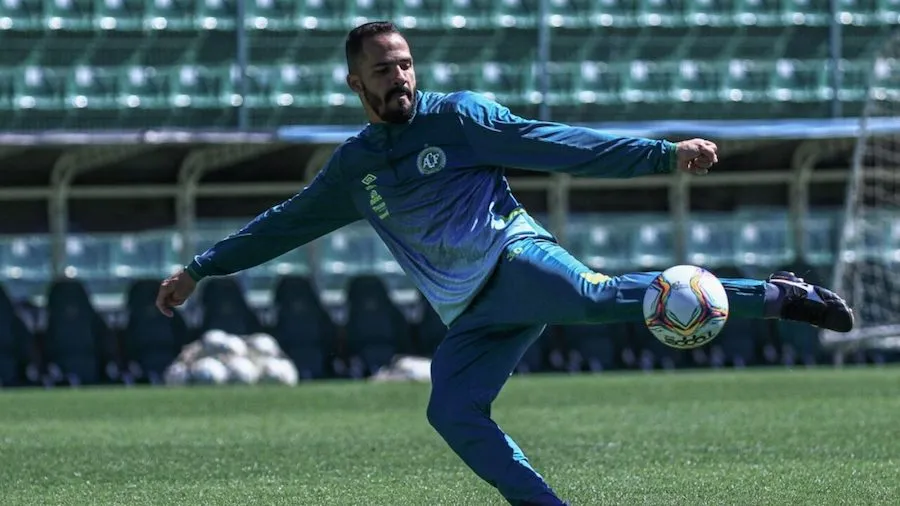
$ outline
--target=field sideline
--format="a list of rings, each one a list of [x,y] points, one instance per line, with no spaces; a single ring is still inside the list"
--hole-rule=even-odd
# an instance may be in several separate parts
[[[0,391],[0,504],[23,505],[147,504],[320,505],[503,505],[497,493],[470,473],[427,424],[424,413],[430,387],[420,384],[376,384],[339,382],[285,387]],[[900,369],[846,369],[513,377],[495,405],[494,416],[519,443],[536,467],[572,505],[624,504],[696,505],[703,504],[768,505],[893,504],[900,495]]]

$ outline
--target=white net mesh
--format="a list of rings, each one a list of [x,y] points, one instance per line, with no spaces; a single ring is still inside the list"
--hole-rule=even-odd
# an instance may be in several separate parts
[[[889,40],[873,62],[869,79],[867,104],[860,122],[860,133],[854,153],[851,181],[848,187],[846,209],[842,226],[833,283],[834,289],[848,300],[856,315],[856,329],[851,334],[823,333],[822,337],[824,344],[845,343],[898,347],[900,343],[900,133],[889,131],[900,115],[900,35]]]

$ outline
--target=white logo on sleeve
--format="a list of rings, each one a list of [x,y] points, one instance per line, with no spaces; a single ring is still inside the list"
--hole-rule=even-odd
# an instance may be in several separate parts
[[[432,147],[427,147],[420,152],[417,158],[417,168],[423,175],[427,175],[435,173],[443,169],[446,164],[446,156],[443,150],[439,147],[434,146]]]

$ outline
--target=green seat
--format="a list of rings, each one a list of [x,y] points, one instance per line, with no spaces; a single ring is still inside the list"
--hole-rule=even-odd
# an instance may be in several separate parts
[[[154,67],[128,66],[122,68],[116,73],[118,101],[122,106],[130,108],[163,109],[169,109],[168,98],[166,92],[168,88],[167,75]]]
[[[900,0],[877,0],[877,15],[880,22],[893,25],[900,23]]]
[[[294,16],[298,9],[297,2],[289,0],[246,0],[245,7],[245,25],[248,29],[269,30],[292,30],[297,29]]]
[[[623,27],[636,26],[638,15],[635,2],[628,0],[599,0],[591,4],[590,19],[592,24],[607,27],[613,26],[618,27]]]
[[[839,0],[838,11],[838,19],[840,23],[847,24],[865,26],[880,23],[878,16],[878,1],[864,0]]]
[[[722,27],[735,25],[737,22],[734,12],[734,3],[730,0],[685,0],[684,5],[684,12],[685,24],[693,26],[707,26]]]
[[[326,290],[342,290],[347,280],[351,277],[362,274],[370,274],[376,272],[375,253],[379,239],[372,228],[366,224],[360,223],[350,225],[331,233],[316,241],[319,257],[317,277],[319,286]]]
[[[234,91],[231,86],[230,67],[209,67],[197,65],[184,65],[168,69],[168,84],[170,105],[177,107],[206,108],[228,107],[234,105],[231,101]]]
[[[14,75],[13,80],[14,101],[17,108],[26,109],[36,109],[51,110],[62,109],[64,93],[61,76],[53,70],[34,66],[27,66],[19,69]]]
[[[773,65],[769,62],[733,59],[718,62],[722,85],[720,95],[724,101],[743,102],[755,103],[768,101],[769,82],[774,72]]]
[[[11,110],[16,107],[15,103],[14,82],[15,80],[14,75],[15,71],[13,70],[0,69],[0,110]]]
[[[117,79],[115,70],[80,65],[72,69],[66,77],[65,103],[68,108],[116,109],[120,107],[117,95]]]
[[[43,11],[43,4],[42,0],[2,0],[0,3],[0,29],[29,30],[39,30],[44,28]]]
[[[775,267],[788,264],[793,260],[794,254],[793,242],[790,230],[790,224],[785,210],[741,210],[736,212],[734,217],[738,225],[735,230],[735,265]]]
[[[236,23],[236,8],[235,1],[247,1],[245,0],[196,0],[193,22],[196,29],[205,30],[233,30]]]
[[[849,102],[862,101],[866,99],[869,82],[869,77],[872,70],[873,66],[871,61],[859,61],[841,60],[839,66],[841,73],[841,87],[838,91],[838,98],[842,101]]]
[[[752,26],[777,26],[782,24],[780,8],[780,0],[735,0],[735,17],[738,24]]]
[[[171,30],[190,30],[194,28],[194,3],[177,0],[147,0],[145,7],[145,28],[160,30],[162,29]]]
[[[493,3],[492,19],[494,24],[502,28],[532,28],[538,25],[539,7],[538,1],[520,0],[500,0]]]
[[[645,26],[658,26],[669,27],[682,26],[685,22],[682,0],[639,0],[638,5],[638,24]]]
[[[296,3],[297,9],[294,14],[295,24],[295,28],[332,30],[337,29],[346,29],[351,27],[346,25],[342,10],[346,2],[336,2],[329,0],[304,0]]]
[[[93,6],[93,0],[50,0],[44,2],[44,10],[43,14],[45,22],[45,26],[53,30],[87,30],[91,29],[93,20],[92,14]]]
[[[828,62],[823,60],[802,61],[798,60],[783,59],[775,62],[770,88],[770,98],[775,101],[788,102],[815,102],[829,100],[833,92],[829,82],[828,67]]]
[[[144,7],[147,0],[94,0],[94,8],[93,25],[95,29],[106,30],[140,30],[144,22]]]
[[[172,233],[161,232],[150,232],[135,234],[126,234],[109,238],[110,245],[109,252],[109,270],[112,276],[123,278],[162,278],[170,274],[172,266],[179,264],[175,252],[175,241]]]
[[[590,15],[592,2],[588,0],[549,0],[549,19],[550,25],[554,27],[575,28],[582,28],[590,26]]]
[[[838,214],[833,212],[820,212],[811,212],[803,224],[803,233],[805,244],[805,261],[814,266],[829,267],[833,265],[834,253],[837,246],[838,230],[837,232]]]
[[[675,260],[674,243],[674,230],[672,219],[667,215],[656,216],[648,213],[643,216],[633,224],[631,258],[641,269],[663,269],[674,264]]]
[[[393,9],[394,5],[394,0],[346,0],[345,5],[346,11],[344,12],[345,22],[348,26],[355,26],[367,22],[386,19],[395,20]]]
[[[451,28],[486,29],[501,26],[499,20],[495,20],[492,16],[492,2],[485,0],[446,0],[445,5],[446,9],[444,15],[444,26]]]
[[[625,216],[611,215],[580,214],[570,217],[566,224],[567,249],[578,259],[594,270],[607,273],[619,273],[632,268],[633,262],[629,255],[635,227],[634,221]]]
[[[688,262],[693,264],[713,267],[728,266],[733,264],[735,253],[734,235],[735,221],[730,214],[708,213],[698,213],[691,216],[686,231],[686,245]]]
[[[2,267],[4,275],[7,279],[18,280],[31,280],[40,281],[50,279],[52,251],[49,236],[45,235],[29,235],[25,236],[6,237],[0,238],[0,258],[2,258]]]
[[[271,89],[277,105],[282,106],[316,107],[341,106],[354,103],[354,99],[345,81],[346,70],[344,64],[336,63],[313,65],[299,65],[285,64],[276,68],[272,80],[273,84]]]
[[[676,78],[675,74],[676,70],[671,62],[633,61],[629,66],[623,82],[622,95],[626,102],[650,103],[664,103],[672,100],[675,87]]]
[[[71,234],[67,236],[65,245],[66,257],[64,272],[67,277],[75,277],[83,279],[102,279],[112,277],[110,258],[111,242],[105,238],[87,234]]]
[[[394,20],[403,28],[412,28],[428,30],[432,30],[443,26],[443,14],[445,1],[440,0],[395,0],[394,5]]]
[[[781,11],[782,20],[785,25],[820,26],[827,26],[830,21],[830,0],[783,0],[782,13]]]
[[[673,99],[677,101],[700,103],[711,103],[720,101],[721,75],[715,65],[704,61],[697,61],[686,60],[672,63],[678,69],[673,71]]]

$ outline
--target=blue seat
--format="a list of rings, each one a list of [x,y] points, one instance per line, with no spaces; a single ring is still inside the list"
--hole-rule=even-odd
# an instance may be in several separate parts
[[[310,280],[302,276],[286,276],[280,279],[276,287],[274,299],[276,318],[273,335],[286,355],[293,361],[300,377],[307,379],[320,378],[326,376],[328,359],[336,356],[336,344],[337,336],[336,327],[331,318],[324,308]]]
[[[47,304],[47,327],[44,343],[44,350],[46,361],[51,367],[51,379],[55,383],[62,381],[74,386],[82,384],[91,385],[103,383],[105,379],[103,371],[107,362],[114,359],[110,329],[93,307],[83,284],[76,280],[57,280],[52,283],[49,289]]]
[[[33,336],[16,311],[4,288],[0,287],[0,386],[4,387],[19,386],[26,383],[25,370],[28,365],[33,362]]]
[[[409,325],[402,313],[389,297],[385,284],[379,277],[372,275],[363,275],[351,279],[348,286],[348,317],[346,325],[346,352],[349,357],[359,358],[368,373],[373,373],[390,361],[393,356],[410,348],[410,332]]]
[[[162,315],[154,305],[160,283],[156,279],[135,281],[127,291],[127,310],[128,322],[124,331],[124,347],[126,359],[138,365],[141,377],[136,379],[146,380],[153,384],[161,384],[164,371],[174,360],[188,341],[188,329],[180,312],[175,311],[172,318]]]
[[[233,276],[212,277],[202,281],[201,301],[202,313],[201,333],[210,330],[221,330],[230,334],[244,336],[261,331],[261,325],[257,316],[248,305],[241,287]]]

